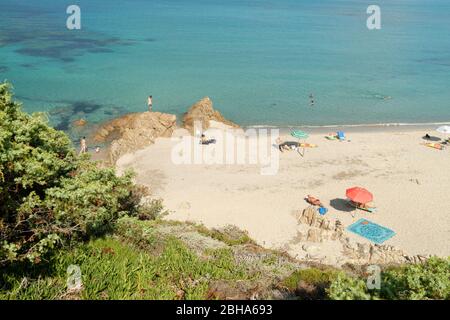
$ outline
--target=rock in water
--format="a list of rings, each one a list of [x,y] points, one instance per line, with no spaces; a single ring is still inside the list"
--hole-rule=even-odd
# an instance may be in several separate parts
[[[87,120],[83,119],[79,119],[79,120],[74,121],[73,124],[76,127],[82,127],[86,125],[87,124]]]
[[[205,97],[193,105],[183,117],[183,121],[184,127],[192,133],[194,133],[194,125],[196,121],[200,122],[202,126],[202,131],[207,130],[210,126],[210,121],[216,121],[235,128],[239,128],[238,125],[224,118],[222,114],[218,111],[213,108],[213,104],[209,97]]]

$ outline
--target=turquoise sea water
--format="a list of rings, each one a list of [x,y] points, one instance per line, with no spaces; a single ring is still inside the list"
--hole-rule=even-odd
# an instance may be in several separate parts
[[[153,94],[155,110],[180,114],[201,97],[210,96],[219,110],[227,117],[242,125],[302,125],[445,122],[450,120],[450,0],[380,0],[375,2],[359,0],[77,0],[0,0],[0,78],[13,82],[17,98],[24,102],[26,111],[48,111],[54,124],[65,130],[74,119],[86,118],[93,124],[130,112],[146,110],[146,96]],[[72,4],[80,5],[82,15],[82,30],[66,30],[66,8]],[[380,5],[382,15],[382,30],[371,31],[366,28],[367,7],[372,4]],[[309,107],[309,93],[314,94],[315,106]]]

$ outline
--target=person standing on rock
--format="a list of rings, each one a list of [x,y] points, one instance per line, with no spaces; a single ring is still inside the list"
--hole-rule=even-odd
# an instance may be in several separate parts
[[[87,148],[86,137],[83,137],[80,142],[80,155],[87,152]]]
[[[153,100],[152,96],[150,95],[148,98],[148,104],[149,112],[152,112]]]

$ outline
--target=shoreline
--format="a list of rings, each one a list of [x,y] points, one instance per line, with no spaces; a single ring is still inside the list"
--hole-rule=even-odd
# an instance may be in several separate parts
[[[234,122],[242,127],[240,128],[244,130],[251,129],[279,129],[282,135],[290,133],[291,130],[296,129],[300,129],[308,131],[315,134],[327,133],[340,130],[357,133],[362,132],[397,132],[402,131],[407,132],[424,130],[432,132],[439,126],[446,125],[450,125],[450,120],[446,121],[438,122],[410,123],[385,123],[351,124],[335,124],[313,125],[306,125],[302,124],[298,125],[277,125],[263,124],[241,125],[237,122]],[[87,131],[91,136],[100,128],[115,120],[119,119],[131,114],[141,114],[148,111],[144,111],[142,112],[134,112],[126,113],[118,117],[93,124],[94,127]],[[184,128],[181,122],[183,114],[179,115],[175,115],[177,118],[177,129]],[[110,143],[106,143],[108,146]]]
[[[281,134],[285,134],[294,129],[302,129],[315,134],[327,133],[339,130],[343,130],[356,133],[365,132],[414,132],[422,130],[433,131],[439,126],[450,124],[450,121],[446,122],[426,123],[391,123],[369,124],[353,124],[337,125],[339,124],[321,125],[316,126],[310,125],[288,126],[253,125],[243,127],[244,130],[249,129],[279,129]]]
[[[295,126],[285,125],[281,126],[269,125],[255,125],[241,126],[240,129],[245,131],[253,129],[258,130],[274,130],[278,129],[280,136],[289,137],[292,130],[296,129],[300,129],[312,135],[325,135],[332,132],[343,131],[347,133],[407,133],[414,132],[416,133],[423,132],[423,135],[428,134],[435,136],[439,136],[435,129],[439,126],[450,124],[450,121],[446,122],[412,123],[385,123],[363,124],[347,124],[341,125],[337,124],[323,125],[301,125]],[[111,144],[117,137],[110,137],[102,142],[96,142],[95,144],[101,147],[101,152],[97,153],[90,151],[93,161],[103,161],[108,159],[110,150]],[[114,121],[119,120],[133,114],[145,114],[147,111],[135,112],[127,113],[118,117],[97,124],[93,124],[93,127],[86,130],[86,134],[92,138],[100,129]],[[182,119],[177,116],[175,130],[183,129]],[[73,141],[74,145],[77,145],[76,141]]]

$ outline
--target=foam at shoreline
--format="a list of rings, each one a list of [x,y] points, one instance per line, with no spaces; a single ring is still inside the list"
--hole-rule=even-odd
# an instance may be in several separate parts
[[[342,129],[353,132],[369,132],[378,131],[382,132],[401,131],[418,131],[423,130],[434,131],[439,126],[448,125],[450,121],[446,122],[420,123],[390,123],[368,124],[345,124],[341,125],[337,124],[323,125],[319,125],[315,126],[311,125],[285,125],[281,126],[261,125],[255,125],[245,126],[244,129],[279,129],[282,134],[287,133],[293,129],[304,129],[316,133],[327,133],[328,131],[332,131]]]

